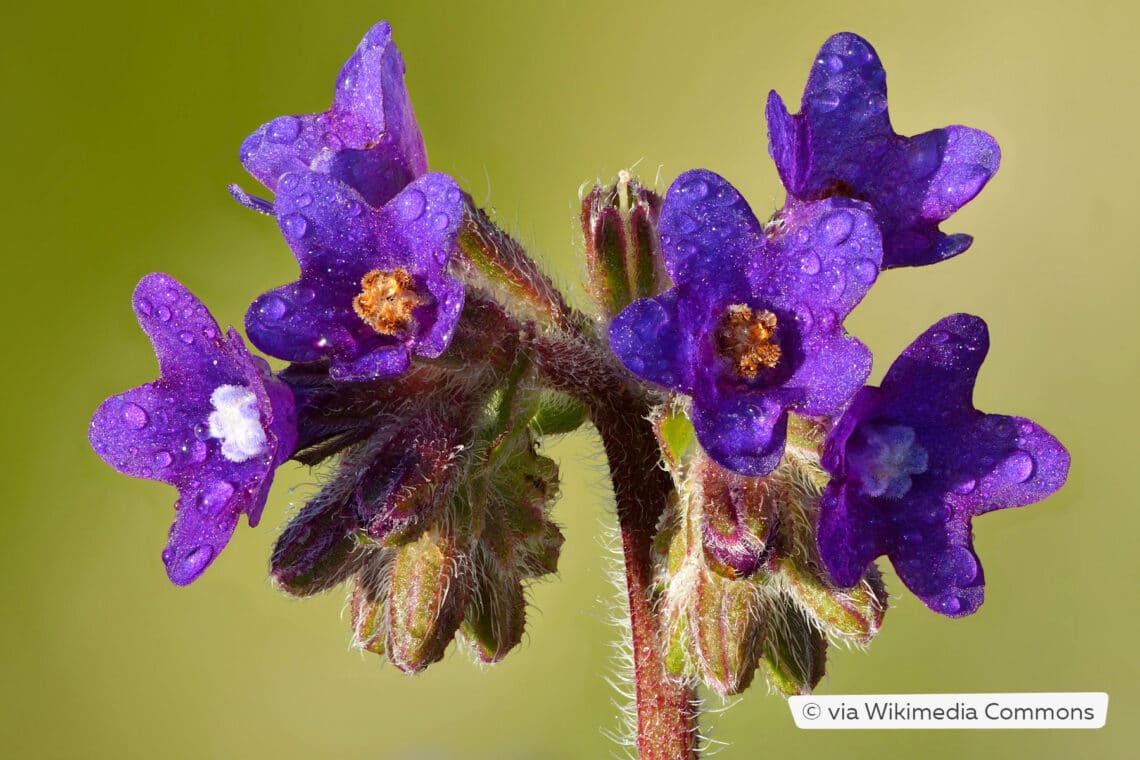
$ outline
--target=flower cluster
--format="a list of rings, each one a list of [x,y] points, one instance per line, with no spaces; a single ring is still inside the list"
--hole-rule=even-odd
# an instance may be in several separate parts
[[[896,360],[879,388],[864,386],[871,368],[871,351],[844,330],[843,322],[886,269],[934,263],[967,250],[971,237],[941,233],[938,225],[979,192],[998,168],[999,148],[987,133],[957,125],[908,138],[893,133],[887,112],[885,71],[868,42],[846,32],[827,39],[815,60],[798,114],[791,115],[773,91],[767,109],[771,151],[788,196],[784,206],[762,224],[730,182],[707,170],[686,171],[670,186],[660,211],[660,246],[671,287],[627,303],[610,324],[610,347],[630,372],[668,391],[658,433],[681,498],[660,538],[660,584],[678,649],[676,671],[697,676],[723,694],[746,687],[753,670],[764,662],[771,682],[785,691],[809,690],[822,672],[822,662],[791,675],[772,659],[793,633],[800,664],[813,662],[819,634],[869,641],[884,608],[878,590],[855,626],[849,614],[818,614],[818,601],[829,597],[831,610],[851,609],[853,595],[881,588],[873,559],[886,554],[904,584],[930,608],[952,618],[973,613],[982,602],[984,577],[972,543],[971,518],[991,510],[1033,503],[1056,491],[1067,478],[1068,454],[1053,436],[1028,419],[980,413],[971,403],[974,380],[989,343],[982,319],[962,314],[947,317],[926,331]],[[687,424],[699,445],[680,452],[667,431]],[[806,611],[813,623],[800,626],[795,616]]]
[[[175,520],[163,558],[171,580],[181,586],[196,580],[227,544],[242,513],[255,526],[262,515],[275,469],[291,458],[308,465],[330,462],[322,489],[301,508],[282,533],[272,559],[272,577],[287,593],[307,596],[354,578],[353,607],[357,643],[412,673],[437,660],[458,634],[481,661],[497,661],[521,640],[525,618],[524,582],[555,572],[563,536],[548,515],[558,492],[558,467],[538,452],[541,434],[574,429],[584,417],[565,414],[566,400],[536,387],[535,372],[522,346],[526,331],[482,289],[466,282],[460,227],[491,224],[484,214],[471,221],[472,204],[454,180],[445,174],[427,172],[426,152],[404,83],[404,64],[385,22],[368,32],[337,78],[332,107],[322,114],[278,116],[244,140],[239,153],[245,168],[274,194],[270,202],[231,185],[232,196],[248,208],[273,217],[299,265],[300,277],[253,300],[244,324],[254,347],[290,364],[275,374],[264,360],[252,356],[235,330],[224,335],[199,301],[167,274],[144,277],[135,295],[135,310],[159,357],[160,379],[104,401],[92,419],[89,438],[96,452],[122,473],[169,482],[179,489]]]
[[[90,423],[94,451],[121,473],[172,484],[180,493],[163,559],[171,582],[185,586],[200,577],[229,542],[241,515],[258,525],[277,468],[289,460],[321,468],[321,488],[295,513],[276,542],[270,573],[281,590],[298,597],[349,584],[354,643],[412,674],[439,660],[456,639],[480,662],[498,662],[523,639],[527,583],[556,573],[563,537],[550,512],[559,492],[558,465],[540,452],[543,440],[593,422],[607,450],[625,553],[640,694],[652,702],[652,687],[683,690],[658,704],[689,704],[685,690],[698,678],[721,695],[740,692],[760,670],[783,693],[810,691],[823,675],[829,640],[867,644],[880,628],[888,600],[875,560],[887,555],[903,583],[931,609],[953,618],[977,611],[985,579],[972,542],[972,517],[1044,499],[1065,483],[1070,459],[1058,440],[1031,420],[976,411],[971,393],[989,341],[980,317],[952,314],[928,329],[896,359],[879,387],[867,386],[873,354],[844,324],[886,269],[935,263],[967,250],[973,239],[938,226],[980,191],[999,167],[998,144],[984,132],[956,125],[905,138],[889,125],[884,70],[870,44],[853,34],[835,34],[818,53],[797,115],[773,92],[767,106],[770,151],[788,195],[782,208],[762,222],[728,180],[706,169],[684,172],[662,197],[625,172],[581,198],[588,291],[598,307],[596,318],[572,309],[536,263],[447,174],[431,173],[389,25],[380,22],[367,33],[338,76],[331,107],[323,113],[279,116],[258,128],[240,146],[241,161],[273,199],[229,188],[241,205],[274,218],[299,267],[297,279],[254,298],[244,318],[248,340],[281,368],[251,354],[235,329],[224,332],[197,298],[167,274],[146,275],[134,294],[134,310],[158,357],[159,379],[105,400]]]

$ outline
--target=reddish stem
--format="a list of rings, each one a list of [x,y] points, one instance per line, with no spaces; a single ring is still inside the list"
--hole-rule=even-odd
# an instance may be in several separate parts
[[[683,682],[668,675],[664,665],[664,650],[654,602],[651,550],[656,527],[672,492],[672,480],[659,465],[660,454],[648,417],[649,402],[629,380],[629,376],[613,362],[607,350],[595,342],[559,336],[542,336],[535,340],[537,365],[551,384],[586,404],[604,445],[611,473],[620,528],[631,624],[637,716],[637,744],[641,760],[684,760],[697,757],[697,710],[694,691]]]

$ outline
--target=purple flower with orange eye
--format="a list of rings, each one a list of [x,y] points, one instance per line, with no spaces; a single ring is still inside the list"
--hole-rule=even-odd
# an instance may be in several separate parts
[[[242,513],[253,527],[259,522],[275,469],[292,455],[296,437],[293,396],[287,387],[273,377],[264,361],[251,355],[234,329],[224,335],[205,307],[185,287],[166,274],[150,274],[141,280],[132,298],[138,321],[152,342],[160,366],[159,379],[107,399],[94,414],[88,434],[92,446],[101,458],[121,473],[173,484],[179,492],[175,519],[162,557],[171,582],[186,586],[199,577],[227,544]]]
[[[822,497],[818,537],[819,552],[833,580],[842,587],[852,586],[861,579],[874,557],[888,555],[902,581],[932,610],[955,618],[973,613],[983,601],[984,575],[972,543],[972,517],[999,509],[1026,505],[1043,499],[1064,485],[1069,467],[1069,453],[1051,434],[1029,419],[983,413],[973,408],[972,395],[976,376],[988,349],[988,331],[981,318],[959,313],[939,321],[911,344],[893,364],[880,387],[865,387],[855,397],[826,440],[821,464],[833,476]]]
[[[763,228],[743,198],[727,181],[712,172],[697,170],[682,174],[668,191],[660,217],[661,244],[667,270],[676,286],[658,296],[633,302],[616,317],[609,330],[612,349],[625,366],[640,377],[692,397],[692,418],[698,440],[712,459],[730,470],[752,476],[768,473],[778,464],[784,449],[788,410],[811,416],[836,413],[862,385],[871,370],[871,351],[844,332],[842,320],[858,304],[878,275],[881,258],[880,235],[864,203],[840,198],[790,205],[775,222]]]
[[[403,60],[391,37],[391,27],[386,21],[372,27],[339,73],[331,108],[323,113],[281,116],[259,127],[241,144],[240,157],[245,169],[275,193],[281,178],[288,173],[310,170],[326,173],[353,187],[372,206],[380,207],[413,180],[427,172],[426,152],[405,85]],[[234,187],[230,190],[244,204],[268,214],[271,207]]]
[[[463,285],[447,271],[464,210],[463,194],[448,175],[432,173],[416,179],[381,208],[372,208],[356,190],[325,173],[299,172],[282,176],[273,208],[278,222],[300,265],[300,279],[261,295],[251,306],[246,317],[247,332],[254,345],[270,355],[298,363],[329,359],[331,377],[337,380],[362,380],[394,376],[406,370],[412,355],[438,357],[450,343],[464,304]]]
[[[817,56],[802,97],[801,112],[791,116],[777,92],[770,92],[767,109],[769,149],[790,198],[807,201],[836,196],[860,199],[873,206],[883,237],[883,269],[931,264],[962,253],[972,244],[972,237],[964,234],[945,235],[938,225],[978,194],[998,169],[1001,153],[995,140],[983,131],[956,125],[908,137],[894,133],[887,110],[886,74],[876,53],[867,41],[852,33],[839,33],[826,40]]]

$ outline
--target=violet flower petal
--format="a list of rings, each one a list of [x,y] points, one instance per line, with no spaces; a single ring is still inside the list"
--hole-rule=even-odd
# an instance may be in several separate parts
[[[968,314],[956,314],[939,321],[911,344],[888,370],[881,388],[866,388],[858,393],[826,439],[822,465],[833,477],[823,495],[817,537],[821,556],[835,582],[846,587],[857,582],[875,556],[888,555],[904,583],[931,609],[954,618],[974,612],[984,599],[984,574],[972,544],[971,518],[993,510],[1024,505],[1043,499],[1065,484],[1070,458],[1062,445],[1039,425],[1023,418],[984,414],[973,407],[972,389],[989,344],[985,322]],[[894,435],[895,444],[882,443]]]
[[[863,200],[872,205],[883,234],[883,267],[917,266],[940,261],[967,250],[972,240],[968,235],[945,235],[938,225],[979,193],[1000,165],[1000,150],[994,138],[982,131],[956,125],[910,137],[898,136],[891,127],[887,108],[885,71],[871,45],[856,35],[842,32],[827,40],[818,54],[803,95],[800,113],[791,116],[778,94],[770,93],[767,110],[769,149],[790,197],[806,201],[841,195]]]
[[[415,178],[427,172],[426,152],[404,82],[404,61],[392,40],[390,24],[380,21],[365,36],[338,76],[332,107],[324,113],[278,117],[260,127],[241,144],[240,157],[246,170],[274,192],[281,177],[292,172],[315,170],[329,173],[356,189],[372,206],[381,206]]]
[[[92,447],[106,462],[122,473],[172,484],[179,490],[176,521],[163,557],[170,579],[180,586],[191,582],[203,572],[228,541],[240,514],[246,514],[251,525],[258,523],[274,470],[290,456],[297,438],[292,395],[284,385],[270,376],[266,365],[250,355],[236,332],[223,335],[209,312],[187,289],[166,274],[151,274],[141,280],[134,294],[134,311],[154,347],[161,371],[159,379],[104,400],[94,415],[88,432]],[[219,411],[213,394],[226,388],[248,408],[243,411],[228,407],[230,431],[222,430],[223,435],[246,436],[238,448],[243,454],[238,460],[222,452],[227,440],[216,436],[211,417]],[[240,429],[231,428],[235,418]]]
[[[337,379],[364,379],[396,375],[407,366],[409,352],[426,357],[437,357],[450,343],[464,303],[463,286],[446,272],[463,213],[462,193],[452,178],[442,174],[429,174],[417,179],[379,210],[368,205],[356,190],[330,176],[312,171],[283,176],[275,204],[277,220],[299,263],[301,272],[299,280],[265,293],[253,302],[245,318],[250,341],[268,354],[292,361],[332,360],[330,372]],[[354,311],[353,300],[361,292],[364,276],[373,271],[390,272],[402,268],[414,280],[412,287],[424,303],[413,310],[414,322],[403,334],[381,334]]]

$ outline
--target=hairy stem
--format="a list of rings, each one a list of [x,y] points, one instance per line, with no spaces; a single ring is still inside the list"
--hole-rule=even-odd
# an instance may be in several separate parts
[[[547,336],[535,338],[537,365],[552,386],[584,402],[603,442],[611,473],[622,540],[634,656],[637,721],[637,746],[641,760],[684,760],[697,757],[697,709],[694,691],[683,682],[668,675],[664,666],[664,650],[654,597],[651,551],[657,524],[667,504],[672,488],[671,478],[659,465],[660,455],[648,417],[649,402],[614,361],[605,347],[584,337]]]

